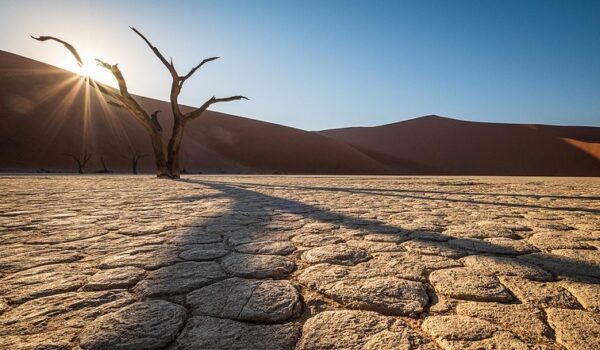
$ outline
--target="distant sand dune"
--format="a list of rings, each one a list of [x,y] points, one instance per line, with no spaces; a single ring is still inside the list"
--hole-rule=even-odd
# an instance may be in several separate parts
[[[433,171],[425,173],[477,175],[527,175],[600,176],[600,128],[526,125],[472,122],[456,120],[437,116],[427,116],[392,124],[374,127],[325,130],[321,134],[357,147],[392,168],[395,163],[385,157],[394,157],[405,162],[414,162]]]
[[[468,122],[432,116],[371,128],[350,128],[311,132],[260,121],[208,111],[203,117],[188,126],[182,149],[182,167],[191,172],[289,173],[304,174],[446,174],[487,175],[563,175],[600,176],[600,128],[500,124]],[[130,172],[130,164],[126,158],[132,146],[143,153],[151,154],[151,148],[145,132],[126,112],[104,104],[96,93],[88,89],[82,79],[75,74],[20,56],[0,50],[0,171],[33,171],[44,169],[52,171],[75,171],[74,162],[63,154],[81,152],[85,148],[94,154],[88,171],[100,170],[100,155],[104,158],[111,171]],[[139,96],[139,101],[147,111],[162,110],[160,118],[164,130],[170,130],[170,108],[166,102]],[[140,160],[140,171],[153,172],[153,164],[151,156]]]

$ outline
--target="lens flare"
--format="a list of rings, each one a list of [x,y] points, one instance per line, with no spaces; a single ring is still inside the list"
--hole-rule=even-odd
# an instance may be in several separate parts
[[[80,66],[69,56],[65,54],[65,63],[64,68],[73,72],[86,78],[92,79],[100,83],[103,83],[111,86],[116,87],[116,81],[109,71],[101,67],[96,63],[94,55],[88,51],[79,49],[79,53],[84,64]]]

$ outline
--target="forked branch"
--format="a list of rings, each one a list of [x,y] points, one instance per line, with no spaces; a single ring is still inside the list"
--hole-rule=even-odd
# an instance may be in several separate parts
[[[117,64],[112,65],[108,63],[96,58],[99,65],[111,72],[117,81],[119,88],[119,94],[103,86],[100,89],[101,92],[105,92],[121,102],[123,107],[129,110],[138,120],[142,122],[147,129],[155,130],[147,113],[131,95],[128,90],[125,80]],[[101,84],[97,84],[97,86],[101,86]]]

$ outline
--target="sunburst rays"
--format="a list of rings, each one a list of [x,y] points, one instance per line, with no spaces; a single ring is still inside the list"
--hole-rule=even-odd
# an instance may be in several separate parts
[[[33,39],[40,41],[57,41],[70,51],[72,57],[64,61],[67,69],[78,75],[69,75],[57,83],[53,80],[52,88],[44,90],[37,98],[39,105],[45,105],[43,101],[56,100],[57,94],[63,94],[58,103],[46,116],[46,121],[43,126],[44,140],[44,146],[42,151],[37,154],[41,157],[45,157],[58,136],[69,137],[64,128],[76,128],[77,140],[73,139],[71,148],[79,147],[78,151],[70,148],[70,153],[94,150],[101,153],[101,148],[108,142],[116,142],[123,146],[127,145],[127,150],[136,148],[126,131],[124,122],[120,120],[120,113],[116,113],[116,107],[110,106],[106,97],[98,87],[98,84],[114,85],[115,81],[113,76],[104,69],[98,67],[95,63],[94,57],[85,50],[76,50],[74,46],[67,42],[57,38],[48,36],[36,37],[32,36]],[[103,139],[98,139],[97,135],[102,132],[97,128],[108,128],[107,133],[102,134]],[[73,114],[77,114],[80,118],[68,117]],[[19,72],[23,74],[31,74],[31,72]],[[54,72],[62,72],[55,69],[50,69]],[[65,125],[68,120],[71,125]],[[106,140],[107,136],[111,140]]]
[[[107,117],[106,119],[111,135],[115,140],[124,141],[130,150],[134,146],[131,139],[125,130],[124,124],[118,116],[115,107],[109,104],[104,94],[101,93],[98,88],[94,87],[91,91],[94,95],[97,102],[99,106],[102,111],[103,115]]]
[[[125,155],[128,149],[135,148],[132,140],[126,131],[125,126],[115,107],[108,104],[105,95],[101,93],[97,87],[98,82],[88,76],[68,74],[62,73],[66,75],[59,80],[52,79],[52,84],[44,84],[44,89],[37,89],[33,92],[35,104],[44,108],[37,108],[38,113],[45,113],[41,129],[43,133],[42,149],[36,155],[41,161],[51,153],[61,152],[53,147],[59,137],[68,137],[67,129],[76,129],[75,135],[79,135],[72,142],[70,152],[77,153],[86,150],[100,150],[105,142],[117,142]],[[99,128],[106,127],[108,132],[99,139]],[[53,74],[57,69],[51,69],[46,74]],[[28,74],[38,74],[28,70]],[[25,74],[24,70],[18,74]]]

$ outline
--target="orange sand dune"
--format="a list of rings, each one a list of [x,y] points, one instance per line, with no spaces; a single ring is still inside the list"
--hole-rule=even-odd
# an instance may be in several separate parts
[[[80,77],[64,70],[0,50],[0,171],[34,171],[41,168],[49,170],[75,171],[75,163],[64,153],[81,153],[85,148],[94,154],[88,170],[100,170],[100,156],[104,158],[110,170],[129,172],[130,166],[127,158],[132,147],[150,155],[151,147],[144,130],[126,112],[105,104],[94,91],[88,90]],[[383,165],[346,144],[318,134],[265,122],[208,111],[204,116],[188,125],[182,148],[182,166],[188,171],[274,173],[310,173],[387,174],[391,172]],[[171,126],[170,107],[166,102],[140,97],[139,101],[147,111],[162,110],[160,117],[166,136]],[[151,156],[140,161],[141,170],[148,172],[154,171]]]
[[[397,164],[401,166],[406,162],[413,162],[433,170],[429,173],[475,175],[530,175],[571,176],[600,176],[600,128],[590,127],[573,127],[488,123],[463,121],[435,116],[426,116],[406,121],[375,127],[362,127],[326,130],[319,133],[353,146],[392,168]],[[386,157],[395,157],[403,162],[389,161]]]
[[[189,124],[183,144],[182,167],[191,172],[282,173],[313,174],[447,174],[600,176],[600,128],[500,124],[467,122],[432,116],[371,128],[352,128],[310,132],[265,122],[208,111],[203,117]],[[94,154],[87,170],[91,172],[99,170],[101,156],[112,172],[130,172],[129,157],[132,148],[151,155],[151,148],[145,132],[126,112],[105,104],[100,96],[86,85],[81,77],[55,67],[0,50],[0,171],[75,171],[75,164],[65,153],[81,153],[85,149]],[[147,111],[163,110],[160,119],[166,132],[170,129],[170,108],[166,102],[139,96],[139,101]],[[153,164],[150,156],[140,160],[140,171],[153,172]]]

